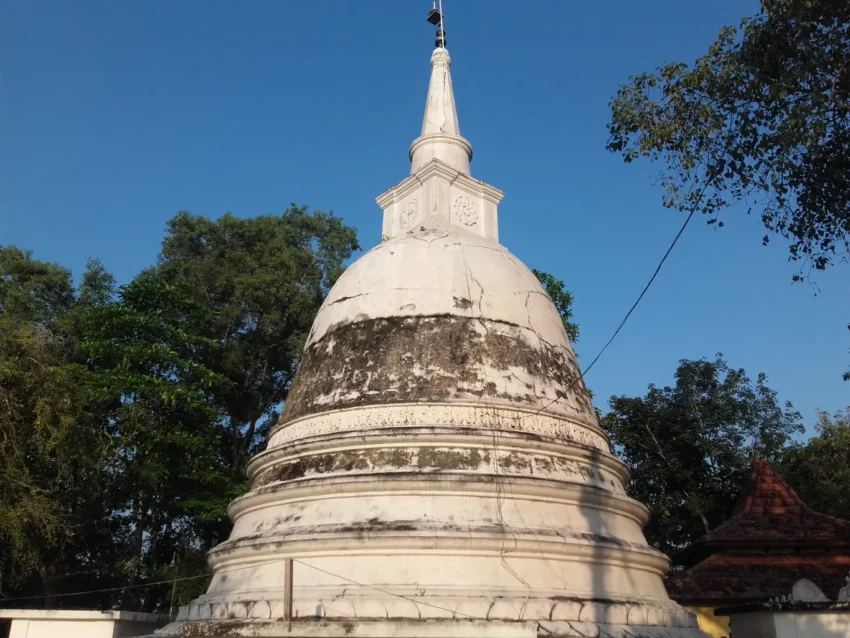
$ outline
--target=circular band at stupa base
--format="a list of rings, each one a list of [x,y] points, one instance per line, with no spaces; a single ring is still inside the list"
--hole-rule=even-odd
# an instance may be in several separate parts
[[[291,621],[283,620],[283,599],[277,598],[246,603],[197,602],[180,610],[177,621],[156,635],[249,637],[358,638],[549,638],[589,636],[610,636],[627,638],[704,638],[694,615],[675,605],[666,606],[634,601],[601,602],[572,600],[556,601],[528,598],[482,600],[461,605],[450,599],[435,602],[428,614],[420,614],[427,607],[414,601],[398,598],[393,601],[364,600],[357,607],[345,601],[318,599],[304,603],[311,616],[296,616]]]
[[[523,432],[545,437],[565,443],[578,443],[609,453],[610,446],[606,435],[597,425],[552,415],[546,411],[517,409],[494,403],[482,402],[478,404],[464,404],[426,403],[375,405],[332,410],[302,417],[274,427],[269,435],[268,450],[312,437],[349,432],[368,434],[382,429],[405,428],[420,426],[456,428],[461,431],[472,429],[486,429],[494,431]]]

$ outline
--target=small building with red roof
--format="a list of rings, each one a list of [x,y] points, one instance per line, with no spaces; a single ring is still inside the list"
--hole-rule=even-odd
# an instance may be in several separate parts
[[[728,636],[728,619],[714,616],[713,610],[720,607],[734,607],[788,596],[797,580],[809,579],[823,591],[834,596],[843,585],[850,569],[850,522],[811,510],[766,460],[756,459],[751,467],[731,518],[705,535],[677,555],[676,561],[685,568],[669,575],[665,584],[671,598],[698,613],[702,627],[717,637]]]

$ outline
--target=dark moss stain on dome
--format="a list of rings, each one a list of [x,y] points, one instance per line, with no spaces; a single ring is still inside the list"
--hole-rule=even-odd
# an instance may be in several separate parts
[[[443,471],[474,470],[490,465],[490,456],[487,450],[420,447],[422,448],[392,448],[357,450],[349,450],[305,456],[293,461],[276,465],[258,474],[254,481],[254,489],[278,482],[282,482],[322,475],[359,471],[374,472],[386,472],[405,468],[420,471]]]
[[[301,457],[293,462],[281,464],[259,474],[254,481],[255,488],[276,482],[293,480],[319,474],[368,470],[378,465],[386,466],[391,465],[398,468],[406,466],[410,463],[410,453],[402,449],[388,450],[345,451]]]
[[[440,315],[373,319],[358,317],[352,322],[335,326],[318,341],[306,349],[280,419],[283,423],[305,415],[335,409],[367,405],[455,400],[474,400],[483,396],[496,397],[525,406],[539,404],[539,399],[525,383],[526,392],[521,394],[497,393],[497,385],[484,374],[484,367],[507,372],[519,369],[524,376],[534,378],[540,386],[553,388],[559,398],[572,397],[581,409],[592,413],[592,406],[582,383],[574,357],[567,350],[546,344],[534,346],[526,339],[520,326],[478,318]]]
[[[465,450],[438,448],[419,448],[417,456],[417,465],[420,470],[462,470],[467,469],[472,470],[477,469],[482,465],[489,465],[489,453],[485,451],[481,452],[477,449]]]

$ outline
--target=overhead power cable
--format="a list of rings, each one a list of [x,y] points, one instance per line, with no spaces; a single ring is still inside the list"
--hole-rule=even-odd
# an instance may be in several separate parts
[[[51,598],[57,598],[122,591],[132,589],[138,589],[173,583],[200,579],[210,577],[217,573],[223,573],[245,569],[265,564],[270,564],[283,561],[283,559],[278,559],[267,563],[254,563],[250,565],[224,570],[217,572],[207,572],[193,576],[183,577],[123,586],[73,592],[64,592],[51,595]],[[0,605],[10,602],[26,601],[31,600],[42,600],[46,597],[43,595],[39,596],[32,596],[8,598],[0,598]]]
[[[245,566],[201,574],[194,576],[150,582],[136,585],[61,593],[53,595],[52,598],[57,598],[99,593],[104,593],[149,587],[209,577],[215,574],[226,573],[266,565],[284,562],[287,559],[278,559],[270,561],[266,561]],[[312,569],[357,586],[374,590],[387,595],[403,599],[418,605],[422,605],[444,611],[453,615],[475,618],[471,615],[409,596],[389,591],[376,586],[361,582],[316,566],[298,559],[292,559],[294,563],[298,563]],[[0,604],[9,602],[44,599],[44,595],[0,599]],[[352,617],[351,615],[336,609],[325,606],[330,610],[338,613],[343,616]]]
[[[652,275],[611,336],[591,362],[566,389],[571,390],[579,381],[584,379],[586,375],[594,366],[623,328],[654,282],[667,259],[689,224],[702,200],[705,193],[705,185],[700,190],[699,196],[695,199],[687,217],[660,260]],[[533,413],[518,418],[519,421],[535,416],[542,412],[562,398],[558,396]],[[705,182],[710,182],[713,176],[708,178]]]
[[[665,262],[691,220],[696,210],[696,204],[691,210],[686,219],[661,259],[649,280],[616,329],[612,335],[592,361],[582,373],[582,378],[591,369],[610,345],[622,329],[655,280]]]

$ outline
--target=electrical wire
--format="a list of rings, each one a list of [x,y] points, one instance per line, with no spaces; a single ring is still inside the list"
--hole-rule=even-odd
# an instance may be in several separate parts
[[[133,585],[128,585],[116,587],[54,594],[50,598],[56,598],[123,591],[131,589],[137,589],[179,582],[194,580],[210,577],[216,574],[227,573],[244,569],[281,562],[286,559],[276,559],[276,560],[258,563],[253,563],[250,565],[212,572],[208,572],[198,575],[171,579],[151,582]],[[34,600],[42,600],[46,597],[42,595],[40,596],[32,596],[8,598],[0,598],[0,604],[11,602]]]
[[[622,329],[655,280],[665,262],[686,228],[694,215],[696,208],[696,204],[691,210],[685,221],[681,227],[661,259],[649,280],[610,338],[585,370],[581,374],[582,378],[591,369],[610,345]]]
[[[293,559],[293,562],[301,564],[323,573],[359,586],[371,589],[387,595],[403,599],[418,605],[422,605],[441,610],[449,613],[453,615],[459,615],[474,619],[476,617],[471,615],[444,607],[422,600],[417,600],[411,597],[385,590],[376,586],[359,582],[355,580],[329,571],[310,564],[298,559]]]
[[[215,574],[229,573],[235,571],[284,562],[287,559],[278,559],[270,561],[266,561],[245,566],[205,573],[199,575],[126,586],[55,594],[53,598],[76,596],[99,593],[104,593],[149,587],[209,577]],[[374,590],[387,595],[403,599],[418,605],[422,605],[441,610],[454,616],[458,615],[470,618],[476,618],[474,616],[411,597],[389,591],[373,585],[366,584],[305,562],[299,559],[292,559],[294,563],[298,563],[314,570],[358,586]],[[45,596],[30,596],[0,599],[0,603],[31,600],[42,600]],[[322,606],[343,616],[352,617],[351,615],[323,604]]]
[[[699,196],[695,199],[687,217],[662,257],[648,281],[611,336],[591,362],[573,381],[565,390],[572,390],[586,375],[595,365],[623,328],[654,282],[667,259],[692,219],[705,193],[705,185],[700,190]],[[563,397],[557,396],[533,413],[519,417],[518,421],[538,415]]]

